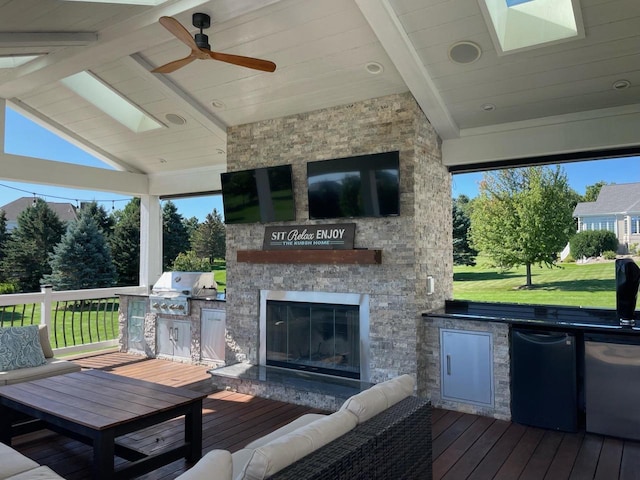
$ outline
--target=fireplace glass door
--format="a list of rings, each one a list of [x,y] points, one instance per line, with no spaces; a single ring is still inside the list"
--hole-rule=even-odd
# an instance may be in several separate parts
[[[268,301],[266,313],[266,359],[267,365],[283,367],[352,378],[360,378],[360,349],[359,310],[358,306],[275,301]]]

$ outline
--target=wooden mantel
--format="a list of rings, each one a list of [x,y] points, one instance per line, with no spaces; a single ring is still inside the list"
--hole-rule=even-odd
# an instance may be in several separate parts
[[[241,250],[237,251],[237,261],[244,263],[273,264],[382,264],[382,250],[357,249],[351,250],[320,250],[298,249],[296,250]]]

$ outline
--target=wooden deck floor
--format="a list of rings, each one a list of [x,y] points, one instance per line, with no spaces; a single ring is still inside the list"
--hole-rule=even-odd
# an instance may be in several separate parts
[[[529,427],[489,418],[438,409],[433,409],[433,430],[434,480],[540,479],[611,480],[640,479],[640,443],[583,433],[568,434]],[[263,435],[312,409],[231,392],[219,391],[210,393],[204,403],[203,447],[205,452],[215,448],[221,448],[236,451],[253,439]],[[120,353],[107,353],[74,360],[86,368],[100,368],[117,374],[208,392],[210,383],[207,368],[161,360],[151,360]],[[91,449],[79,442],[45,431],[14,438],[14,447],[40,463],[47,465],[69,480],[88,479]],[[167,423],[126,436],[122,442],[149,452],[182,438],[182,426],[179,421]],[[172,480],[189,467],[183,459],[140,478],[147,480]]]

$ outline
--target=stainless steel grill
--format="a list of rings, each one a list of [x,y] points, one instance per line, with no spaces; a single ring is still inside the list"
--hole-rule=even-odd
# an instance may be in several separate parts
[[[202,292],[216,290],[217,286],[213,278],[213,272],[164,272],[156,283],[155,283],[149,296],[150,304],[150,310],[152,313],[176,315],[189,315],[189,298],[200,296]]]

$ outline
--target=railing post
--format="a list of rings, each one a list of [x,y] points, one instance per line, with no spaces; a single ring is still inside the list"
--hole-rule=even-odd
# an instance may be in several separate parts
[[[44,295],[43,299],[41,303],[41,318],[40,323],[48,326],[50,332],[51,326],[51,320],[52,298],[52,285],[41,285],[41,291]]]

